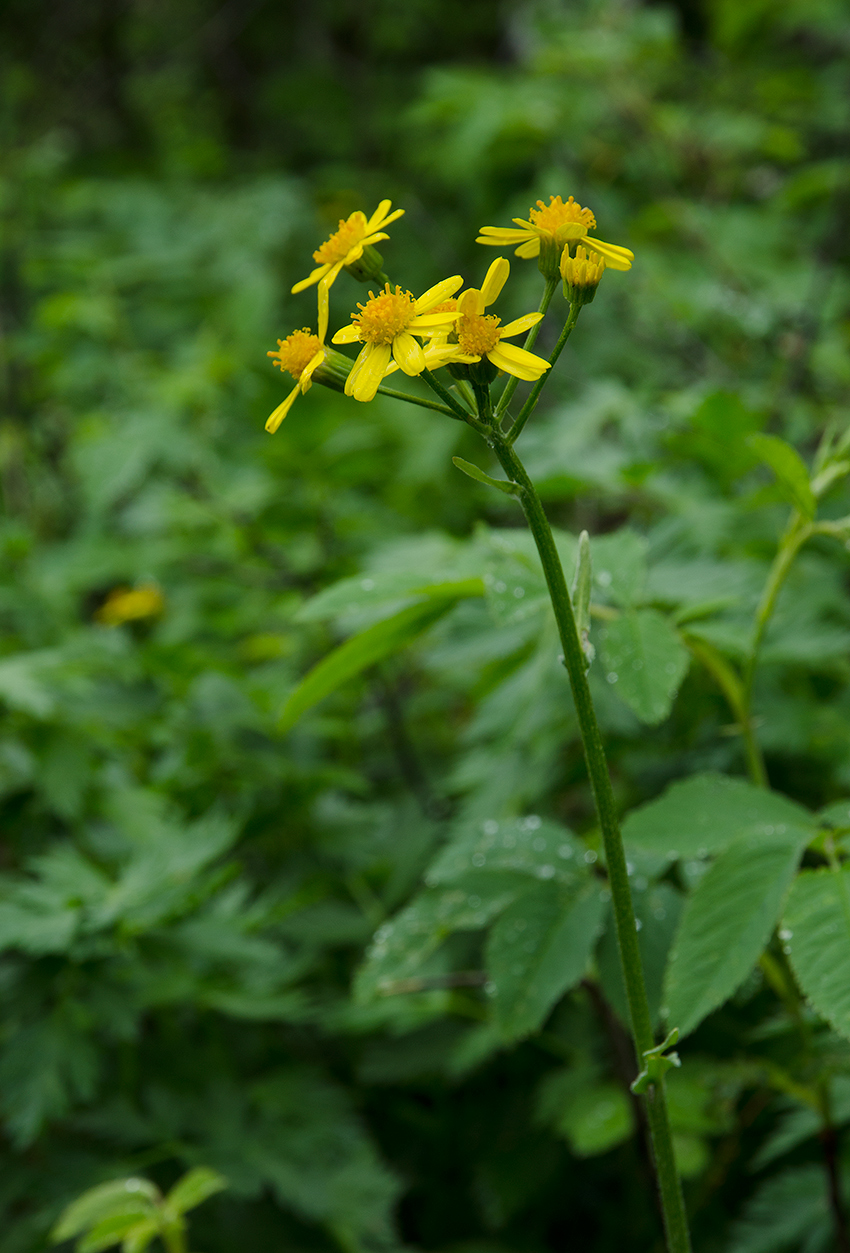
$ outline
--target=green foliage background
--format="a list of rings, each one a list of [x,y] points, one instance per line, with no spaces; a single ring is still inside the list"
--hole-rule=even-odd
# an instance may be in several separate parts
[[[850,384],[847,215],[850,208],[848,12],[840,0],[710,0],[676,7],[598,0],[248,3],[9,0],[0,19],[0,316],[2,320],[0,645],[2,860],[0,891],[0,1248],[6,1253],[43,1249],[56,1214],[84,1188],[132,1171],[168,1186],[192,1164],[220,1169],[231,1184],[193,1219],[194,1246],[217,1251],[427,1248],[475,1252],[659,1247],[657,1217],[623,1079],[622,995],[603,911],[588,897],[580,934],[603,934],[586,983],[539,1011],[520,997],[495,1017],[485,989],[427,987],[447,971],[481,971],[514,942],[508,897],[468,895],[459,914],[443,887],[466,872],[433,857],[467,823],[551,821],[588,881],[597,843],[573,713],[516,506],[458,474],[450,459],[480,452],[461,424],[381,399],[365,407],[315,387],[272,439],[261,428],[287,386],[264,356],[277,337],[313,320],[315,294],[287,295],[338,218],[387,196],[407,210],[383,250],[389,273],[416,292],[454,271],[477,283],[493,255],[472,243],[479,225],[506,223],[539,197],[570,193],[596,211],[600,236],[635,249],[634,271],[606,276],[520,446],[565,542],[586,526],[615,577],[608,603],[636,613],[692,613],[701,639],[737,657],[788,507],[745,438],[766,429],[810,452],[828,421],[844,426]],[[779,999],[757,972],[688,1039],[670,1097],[699,1249],[830,1248],[816,1121],[780,1075],[794,1071],[794,1047]],[[799,560],[770,630],[756,690],[761,736],[773,788],[815,810],[850,794],[850,617],[846,552],[819,540]],[[655,708],[591,672],[624,812],[693,772],[745,773],[740,743],[715,683],[695,662]],[[302,607],[342,577],[362,592],[412,570],[428,581],[491,576],[487,594],[459,599],[420,640],[343,687],[285,733],[279,714],[298,679],[343,636],[383,616],[367,594]],[[703,866],[697,850],[676,879],[641,864],[656,1008],[672,926]],[[149,580],[163,588],[162,617],[109,629],[94,616],[111,589]],[[818,1027],[838,1124],[850,1115],[850,1059],[843,1036]],[[363,954],[377,929],[393,978],[426,975],[426,990],[382,996]],[[540,278],[533,263],[514,262],[505,316],[537,306]],[[442,948],[395,967],[390,936],[407,926]],[[539,885],[535,926],[545,934],[554,893],[580,890],[567,874]],[[344,274],[333,290],[335,327],[364,292]],[[834,517],[850,512],[844,488],[826,506]],[[603,660],[629,642],[595,637]],[[497,592],[521,587],[524,610]]]

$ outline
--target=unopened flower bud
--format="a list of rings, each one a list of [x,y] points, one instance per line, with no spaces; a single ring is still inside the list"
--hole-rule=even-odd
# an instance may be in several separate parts
[[[579,306],[591,303],[595,296],[597,288],[605,268],[605,261],[599,254],[588,252],[581,244],[576,247],[574,256],[570,255],[569,243],[564,249],[560,259],[560,273],[563,279],[565,297],[572,304]]]

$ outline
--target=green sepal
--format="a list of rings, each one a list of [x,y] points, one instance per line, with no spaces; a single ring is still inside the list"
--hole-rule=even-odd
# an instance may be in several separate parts
[[[518,496],[521,489],[515,484],[508,481],[494,479],[472,463],[454,455],[452,462],[456,467],[471,478],[495,488],[506,494]]]
[[[668,1048],[672,1048],[677,1042],[679,1037],[678,1028],[673,1028],[662,1043],[654,1048],[643,1052],[644,1068],[630,1086],[632,1092],[638,1095],[645,1094],[650,1087],[661,1082],[667,1070],[681,1066],[681,1060],[676,1052],[665,1055]]]
[[[383,256],[371,245],[367,245],[363,250],[361,257],[344,267],[347,273],[360,282],[368,282],[383,279]]]

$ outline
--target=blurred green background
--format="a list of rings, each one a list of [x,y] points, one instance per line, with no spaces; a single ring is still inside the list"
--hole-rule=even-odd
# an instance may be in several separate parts
[[[642,1154],[616,1086],[621,1029],[592,986],[565,998],[542,1036],[500,1051],[477,988],[359,1003],[350,996],[351,977],[376,926],[408,899],[452,819],[536,809],[592,836],[590,802],[565,687],[550,654],[509,624],[497,630],[481,605],[461,605],[417,646],[341,690],[285,736],[276,718],[295,682],[340,636],[327,624],[297,617],[305,600],[340,577],[418,560],[434,566],[481,521],[495,531],[520,525],[512,504],[456,473],[450,456],[481,457],[476,438],[455,422],[382,399],[365,407],[314,386],[272,438],[262,424],[290,387],[265,357],[277,338],[314,321],[315,291],[288,295],[339,218],[387,197],[407,211],[382,247],[389,274],[415,293],[455,271],[477,284],[495,253],[473,244],[479,226],[507,224],[540,197],[571,194],[595,211],[600,237],[634,249],[634,271],[605,276],[520,447],[559,527],[599,535],[631,522],[662,566],[658,587],[689,578],[704,599],[756,595],[784,510],[743,440],[765,426],[808,448],[828,420],[847,421],[850,175],[850,13],[841,0],[682,0],[679,5],[611,0],[362,0],[226,0],[7,0],[0,16],[0,556],[0,798],[3,836],[0,893],[0,1250],[42,1250],[55,1214],[84,1187],[132,1170],[167,1185],[196,1162],[224,1171],[232,1187],[197,1213],[192,1246],[208,1251],[420,1249],[457,1251],[658,1248],[658,1225]],[[699,1249],[801,1248],[820,1215],[811,1144],[771,1175],[756,1155],[784,1111],[735,1060],[772,1004],[756,988],[701,1028],[675,1114]],[[778,618],[759,692],[763,741],[774,786],[814,806],[850,790],[850,619],[846,558],[827,546],[803,558]],[[604,683],[597,694],[624,807],[697,768],[742,771],[740,745],[712,682],[692,669],[669,720],[649,731]],[[111,627],[99,612],[117,588],[159,586],[163,611]],[[511,317],[537,305],[541,280],[534,263],[517,261],[499,313]],[[564,1073],[598,1084],[592,1110],[558,1113]],[[342,325],[364,290],[343,274],[332,291],[332,328]],[[790,1194],[797,1209],[766,1244],[759,1215]],[[462,968],[481,965],[468,934],[454,957]],[[733,614],[718,630],[731,649],[743,628]]]

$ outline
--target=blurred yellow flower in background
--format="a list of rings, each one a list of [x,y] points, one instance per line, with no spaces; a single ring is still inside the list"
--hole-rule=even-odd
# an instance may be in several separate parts
[[[138,620],[158,616],[164,609],[164,597],[159,587],[153,583],[147,583],[131,589],[124,587],[117,588],[110,592],[105,602],[94,614],[95,619],[104,626],[117,626],[129,621]]]

